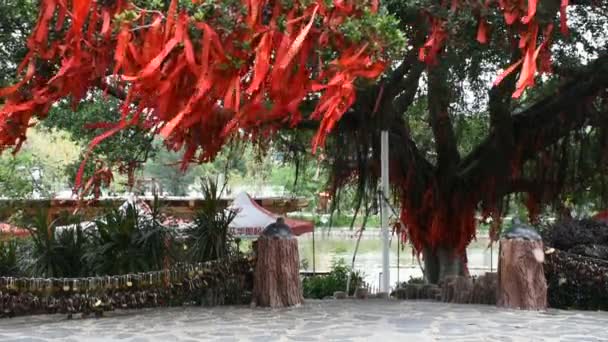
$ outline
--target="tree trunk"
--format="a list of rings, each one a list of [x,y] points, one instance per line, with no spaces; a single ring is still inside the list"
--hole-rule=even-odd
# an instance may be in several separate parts
[[[457,254],[454,249],[443,247],[438,247],[434,249],[427,247],[423,249],[424,269],[424,275],[426,283],[437,284],[443,281],[446,277],[467,275],[467,270],[465,262],[466,256]]]
[[[502,307],[523,309],[530,310],[544,310],[547,306],[547,286],[544,273],[543,265],[544,257],[542,241],[531,241],[520,239],[502,239],[500,242],[500,253],[498,275],[498,298],[497,305]]]
[[[297,240],[295,237],[285,238],[270,237],[262,235],[257,241],[257,260],[255,270],[253,297],[253,303],[260,306],[276,308],[296,305],[302,303],[303,299],[299,274],[299,257]]]

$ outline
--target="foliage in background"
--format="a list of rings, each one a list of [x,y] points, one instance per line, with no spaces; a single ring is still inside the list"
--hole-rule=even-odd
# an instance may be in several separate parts
[[[62,130],[46,130],[38,126],[33,130],[24,144],[23,151],[31,155],[36,162],[36,166],[42,171],[40,182],[46,191],[48,195],[65,190],[72,190],[73,177],[66,172],[70,164],[76,163],[80,156],[81,146],[69,139],[70,134]]]
[[[89,99],[82,101],[76,109],[66,101],[61,102],[51,110],[47,119],[41,122],[41,127],[50,130],[60,130],[68,133],[69,140],[81,147],[79,158],[66,165],[66,172],[72,185],[77,171],[88,150],[88,143],[104,129],[95,128],[95,124],[114,124],[120,116],[120,103],[114,97],[105,97],[99,92],[92,92]],[[153,137],[137,126],[133,126],[116,134],[97,145],[93,151],[93,156],[87,165],[85,177],[90,177],[94,171],[94,161],[101,161],[106,165],[111,166],[117,171],[122,167],[130,166],[136,169],[140,168],[156,151],[152,143]]]
[[[14,78],[19,61],[24,57],[27,52],[26,47],[26,37],[30,34],[33,23],[37,16],[38,10],[37,1],[33,0],[0,0],[0,88],[14,82]]]
[[[67,134],[62,131],[50,131],[34,128],[24,144],[21,152],[16,155],[5,153],[0,156],[0,197],[19,198],[30,198],[35,192],[44,198],[62,190],[71,190],[69,185],[74,180],[66,174],[67,166],[78,158],[80,147],[67,139]],[[38,173],[38,178],[34,178],[35,173]]]
[[[229,230],[229,225],[236,216],[237,212],[227,209],[220,196],[222,189],[218,187],[217,181],[210,178],[202,179],[202,190],[205,200],[202,207],[196,214],[193,224],[185,230],[184,235],[189,257],[192,262],[201,262],[219,259],[223,258],[231,254],[236,246],[233,242],[233,237]]]
[[[31,197],[34,189],[34,183],[31,178],[30,169],[33,166],[34,162],[30,155],[26,153],[22,153],[16,156],[3,154],[0,158],[0,197],[19,198],[24,198]]]
[[[361,273],[358,271],[353,272],[349,266],[341,259],[333,262],[330,273],[326,275],[318,275],[304,278],[302,283],[304,298],[311,298],[322,299],[326,297],[333,296],[335,291],[345,291],[348,275],[351,271],[351,284],[349,292],[349,295],[353,295],[356,289],[364,285],[363,279]]]
[[[197,176],[200,171],[200,167],[192,167],[185,171],[181,170],[181,154],[178,152],[169,151],[162,147],[159,141],[153,144],[158,151],[144,166],[143,172],[145,177],[152,178],[160,183],[164,192],[168,193],[174,196],[184,196],[188,194],[188,187],[193,184]]]

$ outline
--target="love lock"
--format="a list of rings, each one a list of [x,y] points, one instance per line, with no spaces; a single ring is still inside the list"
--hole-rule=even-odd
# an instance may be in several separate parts
[[[7,285],[8,290],[16,290],[16,287],[14,283],[14,278],[10,277],[8,280],[8,285],[7,283],[8,287]]]
[[[194,287],[194,285],[192,281],[193,280],[188,280],[187,282],[188,286],[188,290],[191,291],[193,291]]]

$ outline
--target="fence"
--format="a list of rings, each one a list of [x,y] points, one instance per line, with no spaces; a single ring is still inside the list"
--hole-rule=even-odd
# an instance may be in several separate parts
[[[552,252],[546,255],[544,266],[548,287],[548,301],[550,307],[570,309],[597,310],[608,310],[608,260],[597,259],[554,249]]]
[[[81,278],[24,278],[0,277],[0,317],[50,313],[62,313],[70,315],[81,312],[85,316],[92,314],[99,316],[105,311],[117,309],[132,309],[161,306],[190,305],[194,304],[205,305],[237,304],[249,302],[253,283],[251,262],[247,259],[237,258],[194,264],[177,264],[171,268],[159,271],[124,275]]]

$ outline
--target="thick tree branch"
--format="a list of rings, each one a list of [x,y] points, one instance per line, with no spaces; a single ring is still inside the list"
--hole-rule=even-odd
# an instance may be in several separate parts
[[[580,70],[574,78],[566,81],[551,95],[541,100],[520,113],[513,115],[513,139],[519,150],[518,160],[508,160],[509,164],[515,162],[520,164],[536,156],[538,152],[554,144],[573,130],[581,127],[593,112],[590,107],[592,99],[596,97],[599,92],[608,88],[608,58],[603,53],[599,58]],[[508,158],[500,153],[497,133],[492,132],[479,147],[470,154],[459,166],[459,176],[463,179],[473,180],[480,179],[484,174],[491,173],[495,165],[494,158]]]
[[[424,63],[420,62],[418,58],[418,51],[417,47],[423,44],[425,37],[425,32],[422,30],[416,30],[416,33],[411,42],[414,47],[406,53],[401,63],[391,74],[387,79],[385,86],[387,87],[386,98],[391,100],[407,89],[411,88],[413,80],[418,80],[422,71],[424,70]]]
[[[512,93],[514,92],[516,83],[516,73],[511,73],[498,85],[492,87],[489,91],[489,102],[490,126],[491,131],[501,135],[501,138],[508,139],[511,134],[512,128],[511,111]],[[520,57],[519,49],[515,48],[512,52],[509,65],[515,63]]]
[[[449,84],[447,74],[448,71],[440,66],[428,70],[428,100],[429,120],[435,140],[436,151],[438,155],[438,169],[440,173],[448,172],[447,175],[452,174],[452,171],[459,161],[460,157],[457,147],[457,143],[452,122],[449,115],[450,94]]]
[[[104,92],[120,100],[126,100],[127,96],[126,92],[121,88],[108,84],[106,81],[99,79],[97,83],[97,87]]]
[[[401,63],[387,78],[385,85],[387,89],[386,97],[394,97],[402,91],[407,84],[404,84],[403,81],[410,72],[413,66],[421,63],[417,61],[415,49],[413,49],[407,53]]]
[[[405,113],[414,100],[419,87],[419,81],[422,74],[424,70],[424,66],[421,62],[414,65],[407,76],[403,78],[400,88],[402,88],[402,93],[397,95],[393,102],[393,110],[400,114]]]
[[[580,70],[576,77],[568,81],[557,90],[556,94],[546,98],[520,113],[513,116],[516,142],[521,142],[523,147],[522,158],[526,160],[534,157],[537,152],[555,143],[574,129],[581,127],[594,113],[592,102],[599,92],[608,88],[608,53],[603,53],[596,60]]]

